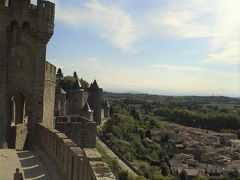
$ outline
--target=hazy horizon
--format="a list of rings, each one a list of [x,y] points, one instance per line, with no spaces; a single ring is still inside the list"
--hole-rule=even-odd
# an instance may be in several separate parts
[[[219,97],[219,96],[223,97],[236,98],[240,98],[239,96],[233,96],[217,94],[210,94],[212,93],[207,94],[195,93],[197,94],[192,93],[170,92],[166,92],[159,90],[139,91],[135,90],[121,89],[104,89],[104,92],[111,93],[123,94],[127,93],[132,94],[146,94],[151,95],[168,96],[194,96],[211,97]]]

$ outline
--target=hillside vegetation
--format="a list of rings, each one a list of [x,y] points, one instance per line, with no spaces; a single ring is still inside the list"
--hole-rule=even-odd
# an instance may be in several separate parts
[[[124,94],[104,93],[105,98],[114,103],[121,104],[127,107],[136,107],[142,114],[146,115],[157,116],[162,118],[168,121],[189,126],[215,130],[217,131],[229,129],[235,131],[240,129],[240,99],[236,98],[222,97],[223,96],[215,97],[204,97],[196,96],[182,97],[149,95],[145,94]]]
[[[104,98],[111,102],[111,119],[106,122],[101,134],[103,139],[114,149],[121,154],[138,169],[140,170],[147,179],[177,179],[180,177],[172,177],[170,172],[171,166],[169,162],[174,156],[173,150],[174,148],[172,144],[167,137],[160,139],[155,135],[160,131],[164,132],[166,125],[170,122],[172,122],[189,126],[214,130],[219,131],[232,132],[240,134],[240,99],[224,97],[184,97],[162,96],[142,94],[120,94],[108,93],[104,92]]]

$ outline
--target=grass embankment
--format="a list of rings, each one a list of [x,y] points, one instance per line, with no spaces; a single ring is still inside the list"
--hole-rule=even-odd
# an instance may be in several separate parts
[[[104,162],[107,163],[113,173],[116,177],[117,179],[124,180],[145,180],[145,178],[141,177],[133,177],[135,176],[123,170],[122,169],[118,163],[117,160],[116,160],[109,156],[101,145],[97,142],[96,145],[96,147],[98,151],[101,155]]]

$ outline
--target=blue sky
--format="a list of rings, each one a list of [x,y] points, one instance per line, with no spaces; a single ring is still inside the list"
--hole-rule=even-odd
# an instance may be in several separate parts
[[[240,96],[240,0],[234,0],[122,0],[56,0],[56,12],[55,33],[48,46],[47,59],[62,69],[66,76],[77,70],[79,76],[90,82],[97,78],[100,86],[109,91],[134,91],[158,94],[181,95],[217,95]]]

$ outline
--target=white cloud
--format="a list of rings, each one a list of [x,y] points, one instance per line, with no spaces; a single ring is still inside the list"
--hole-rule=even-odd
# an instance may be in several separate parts
[[[120,7],[118,2],[95,0],[90,0],[69,5],[59,0],[57,0],[56,6],[57,20],[65,23],[72,27],[79,28],[82,30],[93,32],[102,38],[106,40],[115,46],[128,52],[135,52],[134,42],[147,35],[156,38],[159,36],[166,36],[174,38],[187,39],[205,38],[210,43],[208,59],[203,60],[204,63],[213,63],[236,64],[236,50],[230,50],[237,46],[229,47],[229,44],[240,44],[240,13],[239,9],[240,5],[240,0],[184,0],[169,0],[167,4],[163,5],[153,2],[157,4],[155,8],[151,8],[143,11],[140,11],[136,14],[127,11]],[[136,7],[132,7],[132,9],[138,8],[137,5]]]
[[[101,37],[105,39],[112,44],[126,51],[131,52],[135,50],[130,46],[134,41],[136,37],[136,28],[129,14],[118,7],[111,5],[106,5],[97,0],[93,0],[79,5],[78,3],[76,6],[72,5],[66,5],[65,3],[63,7],[59,0],[56,9],[57,13],[56,17],[58,21],[61,21],[69,25],[74,27],[84,29],[93,32]]]
[[[164,7],[158,7],[151,11],[146,13],[145,19],[147,23],[147,27],[153,30],[154,34],[165,35],[176,38],[194,38],[211,37],[211,30],[208,26],[209,21],[206,21],[204,16],[210,12],[210,8],[206,6],[205,0],[201,1],[196,0],[196,1],[183,0],[183,1],[174,0],[170,0],[168,4]]]
[[[145,19],[147,23],[147,29],[151,29],[152,33],[151,34],[176,38],[190,39],[193,38],[204,38],[208,39],[210,45],[209,52],[210,52],[207,60],[204,60],[205,63],[214,63],[235,64],[239,63],[239,50],[238,50],[240,42],[240,0],[193,0],[195,1],[187,0],[182,0],[181,2],[178,0],[170,0],[166,7],[158,7],[154,10],[147,13]]]
[[[234,41],[226,44],[223,48],[223,49],[218,52],[213,53],[208,55],[208,57],[207,59],[202,61],[202,63],[221,63],[233,65],[240,64],[240,43]]]
[[[70,26],[81,30],[93,32],[117,47],[129,52],[134,51],[133,45],[136,40],[142,38],[142,33],[156,39],[162,37],[185,39],[190,39],[197,40],[201,38],[209,41],[203,49],[208,49],[207,58],[202,61],[202,63],[218,63],[233,65],[239,64],[240,50],[240,0],[169,0],[167,5],[159,6],[138,14],[139,16],[131,14],[116,5],[103,4],[101,0],[93,0],[83,3],[77,3],[73,5],[63,4],[59,1],[57,4],[57,20],[65,23]],[[95,78],[100,79],[100,85],[106,88],[144,89],[148,88],[161,89],[167,92],[172,91],[190,93],[196,94],[200,92],[207,94],[232,95],[239,96],[240,89],[239,72],[231,73],[202,68],[202,64],[198,66],[188,66],[164,64],[155,64],[146,66],[141,68],[112,64],[102,60],[91,58],[91,59],[75,61],[77,60],[67,61],[62,64],[63,70],[69,73],[74,69],[79,71],[79,74],[89,81]],[[80,66],[79,70],[75,68]]]
[[[155,65],[151,65],[151,67],[163,70],[167,70],[166,69],[168,70],[180,72],[187,72],[185,73],[190,72],[190,73],[197,72],[204,72],[205,70],[204,68],[193,66],[189,66],[173,65],[169,65],[157,64],[153,64]]]

